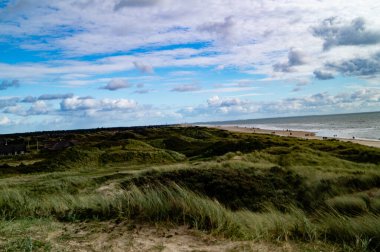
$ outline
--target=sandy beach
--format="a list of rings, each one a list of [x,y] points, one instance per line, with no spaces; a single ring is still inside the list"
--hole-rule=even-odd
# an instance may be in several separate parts
[[[314,132],[303,131],[285,130],[273,130],[257,128],[251,128],[240,126],[234,126],[222,125],[220,126],[206,126],[208,127],[221,129],[230,131],[235,132],[247,133],[270,134],[287,137],[294,137],[306,139],[315,139],[320,140],[335,139],[341,141],[350,142],[364,145],[374,147],[380,148],[380,141],[372,140],[351,139],[332,137],[324,137],[316,136]]]

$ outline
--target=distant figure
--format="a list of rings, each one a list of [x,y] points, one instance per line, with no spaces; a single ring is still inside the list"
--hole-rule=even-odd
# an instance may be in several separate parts
[[[292,132],[290,132],[289,134],[291,137],[292,133]]]
[[[352,139],[355,139],[355,136],[353,136]]]

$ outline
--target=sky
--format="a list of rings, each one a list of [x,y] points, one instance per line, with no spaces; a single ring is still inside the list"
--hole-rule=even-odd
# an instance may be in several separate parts
[[[345,1],[339,0],[191,0],[187,1],[169,0],[0,0],[0,133],[29,132],[33,131],[165,124],[322,114],[380,111],[380,4],[378,0]]]

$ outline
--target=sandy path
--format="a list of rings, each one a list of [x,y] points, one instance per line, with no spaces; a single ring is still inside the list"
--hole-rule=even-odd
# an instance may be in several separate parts
[[[319,140],[330,139],[336,139],[342,141],[355,143],[368,146],[380,148],[380,141],[372,140],[374,141],[368,140],[353,139],[337,138],[327,138],[323,137],[315,136],[315,133],[306,131],[280,130],[272,130],[256,128],[241,127],[235,126],[225,126],[221,125],[223,126],[205,126],[208,127],[226,130],[234,132],[247,133],[270,134],[281,136],[292,137],[294,137],[306,139],[315,139]]]
[[[54,251],[78,251],[85,252],[89,251],[140,252],[196,252],[194,251],[215,252],[250,251],[275,252],[291,252],[300,251],[295,244],[284,242],[273,243],[256,241],[233,241],[219,237],[215,237],[203,232],[190,229],[186,226],[170,227],[146,225],[132,225],[126,221],[118,224],[111,222],[88,222],[90,223],[64,224],[61,230],[52,232],[48,237],[49,242],[53,245]]]

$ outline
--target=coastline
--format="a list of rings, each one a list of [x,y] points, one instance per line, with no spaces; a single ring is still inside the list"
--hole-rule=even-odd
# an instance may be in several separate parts
[[[306,139],[321,140],[335,139],[340,141],[356,143],[359,144],[372,147],[380,148],[380,141],[363,139],[353,139],[333,137],[326,137],[316,136],[314,132],[305,131],[285,130],[273,130],[257,128],[252,128],[237,126],[219,125],[221,126],[202,125],[202,126],[211,128],[215,128],[234,132],[245,133],[270,134],[286,137],[293,137]]]

